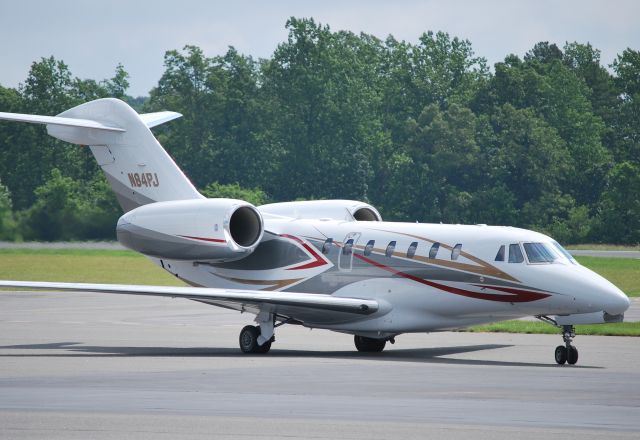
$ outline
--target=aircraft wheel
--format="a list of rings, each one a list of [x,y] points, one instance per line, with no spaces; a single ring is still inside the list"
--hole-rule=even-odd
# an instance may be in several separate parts
[[[254,353],[258,353],[258,349],[262,348],[258,344],[257,339],[260,334],[259,330],[256,326],[248,325],[241,330],[239,337],[239,342],[240,348],[242,352],[247,354]]]
[[[567,351],[566,347],[562,346],[557,346],[555,350],[555,361],[560,365],[564,365],[567,360]]]
[[[358,351],[363,352],[382,352],[386,344],[386,340],[380,339],[369,338],[357,335],[354,335],[354,341],[355,345]]]
[[[572,345],[568,347],[567,354],[567,363],[571,365],[575,365],[577,363],[578,359],[578,351],[576,347]]]

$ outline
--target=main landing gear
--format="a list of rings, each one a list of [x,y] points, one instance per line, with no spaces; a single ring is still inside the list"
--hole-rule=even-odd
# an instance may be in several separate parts
[[[272,342],[275,341],[273,337],[261,345],[258,342],[261,332],[260,327],[258,326],[246,325],[241,331],[239,337],[239,344],[242,352],[248,354],[266,354],[270,350]]]
[[[241,330],[239,337],[239,345],[242,352],[248,354],[265,354],[269,352],[271,345],[275,340],[274,332],[274,328],[287,322],[285,321],[275,325],[275,315],[267,312],[261,312],[256,316],[255,321],[259,324],[258,326],[248,325]]]
[[[356,347],[359,352],[364,352],[368,353],[381,352],[384,350],[386,343],[388,339],[378,339],[355,335],[354,338],[354,342]],[[390,338],[388,341],[394,344],[395,342],[394,338]]]
[[[578,351],[576,347],[571,344],[572,341],[575,336],[575,331],[574,326],[570,325],[562,325],[562,331],[563,339],[565,343],[565,346],[560,345],[556,347],[555,352],[555,359],[558,364],[561,365],[565,364],[565,362],[571,365],[577,364],[578,358]]]

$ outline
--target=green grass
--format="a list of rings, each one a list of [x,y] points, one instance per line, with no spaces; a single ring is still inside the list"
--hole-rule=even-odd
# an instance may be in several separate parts
[[[573,250],[587,250],[610,251],[640,251],[640,245],[626,245],[604,244],[577,244],[573,245],[567,245],[566,248]]]
[[[0,251],[0,279],[13,280],[110,283],[133,284],[168,285],[186,285],[158,267],[145,257],[130,251],[96,250],[56,249],[37,250],[27,249],[7,249]]]
[[[560,330],[553,326],[542,322],[534,321],[507,321],[491,324],[472,327],[460,331],[477,332],[514,333],[539,334],[560,334]],[[640,322],[631,322],[627,323],[606,324],[586,325],[576,325],[576,334],[581,335],[621,336],[640,336]]]
[[[631,297],[636,297],[640,296],[640,259],[615,258],[597,257],[575,257],[581,264],[606,278]]]

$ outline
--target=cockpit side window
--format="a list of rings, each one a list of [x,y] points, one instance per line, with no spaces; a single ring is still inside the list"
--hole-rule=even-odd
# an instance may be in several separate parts
[[[349,239],[344,245],[343,250],[343,255],[350,255],[352,252],[354,240],[353,239]]]
[[[521,249],[518,243],[514,243],[516,244],[510,244],[509,247],[509,263],[521,263],[524,261],[524,257]]]
[[[496,261],[504,261],[505,257],[505,245],[501,245],[496,255],[495,260]]]
[[[331,238],[327,238],[322,247],[322,252],[323,254],[327,254],[330,252],[333,241],[333,239]]]
[[[559,252],[573,264],[578,264],[572,255],[562,246],[557,242],[556,241],[552,241],[553,246],[557,249],[558,253]]]

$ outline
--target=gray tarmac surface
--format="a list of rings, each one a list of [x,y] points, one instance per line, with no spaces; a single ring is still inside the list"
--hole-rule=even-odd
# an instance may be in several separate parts
[[[89,294],[0,292],[0,438],[23,439],[46,438],[82,439],[273,438],[354,439],[419,438],[476,439],[539,438],[546,435],[597,438],[637,438],[640,434],[640,339],[577,336],[581,359],[576,367],[558,366],[553,362],[553,350],[561,341],[561,336],[451,333],[404,335],[380,355],[363,355],[354,351],[351,336],[287,325],[277,329],[277,341],[267,356],[243,356],[236,347],[239,328],[251,322],[251,316],[183,300]]]

